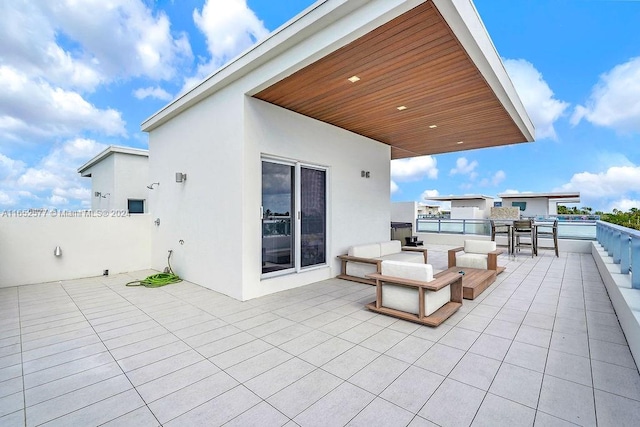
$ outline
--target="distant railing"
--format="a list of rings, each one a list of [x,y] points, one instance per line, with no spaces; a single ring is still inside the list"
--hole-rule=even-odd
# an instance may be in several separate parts
[[[434,218],[418,218],[416,222],[416,232],[429,233],[461,234],[466,235],[478,235],[489,236],[491,231],[490,220],[486,219],[456,219]],[[585,240],[596,240],[596,220],[590,219],[579,219],[574,216],[569,220],[563,218],[559,218],[558,227],[558,239]],[[540,221],[554,219],[553,217],[544,218],[537,216],[536,220]]]
[[[597,241],[603,246],[609,256],[612,257],[615,264],[620,264],[620,274],[631,274],[631,281],[633,289],[640,289],[640,274],[633,274],[632,272],[640,272],[640,231],[602,221],[597,221],[596,230]]]

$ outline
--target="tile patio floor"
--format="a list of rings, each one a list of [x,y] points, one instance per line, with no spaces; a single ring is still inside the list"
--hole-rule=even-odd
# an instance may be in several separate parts
[[[549,250],[532,259],[523,251],[517,258],[500,257],[507,270],[476,301],[465,301],[463,309],[435,330],[366,311],[362,305],[374,299],[374,287],[334,279],[242,303],[188,282],[154,289],[124,287],[126,281],[147,276],[147,272],[0,289],[0,426],[64,425],[179,426],[205,425],[266,426],[375,426],[481,426],[640,425],[640,377],[591,255],[564,253],[556,259]],[[438,269],[445,269],[447,247],[430,246],[430,262]]]

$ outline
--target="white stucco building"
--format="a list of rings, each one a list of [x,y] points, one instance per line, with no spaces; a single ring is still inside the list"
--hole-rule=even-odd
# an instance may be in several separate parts
[[[487,219],[490,215],[490,208],[493,207],[494,200],[492,197],[483,195],[452,195],[448,196],[438,196],[430,197],[429,200],[451,203],[450,216],[451,219]]]
[[[515,194],[507,193],[498,195],[502,200],[502,207],[516,207],[520,208],[522,217],[529,217],[557,215],[557,208],[558,204],[573,203],[580,203],[580,192],[551,192],[549,193],[519,193]]]
[[[340,265],[335,256],[345,253],[350,245],[389,240],[390,223],[390,159],[533,141],[534,129],[471,0],[320,0],[225,66],[146,120],[141,129],[149,133],[150,170],[149,181],[162,184],[149,194],[153,215],[161,220],[152,233],[152,266],[161,270],[166,264],[167,249],[173,249],[172,266],[183,278],[243,300],[337,276]],[[177,182],[176,173],[186,174],[188,179]]]
[[[147,201],[149,190],[149,156],[147,150],[116,146],[109,146],[78,169],[81,176],[91,178],[91,210],[120,210],[132,213],[148,213]]]

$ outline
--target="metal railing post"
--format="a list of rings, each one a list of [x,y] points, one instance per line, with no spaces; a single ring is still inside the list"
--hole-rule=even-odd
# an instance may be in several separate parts
[[[623,235],[620,241],[620,268],[621,274],[629,274],[630,265],[631,259],[631,247],[630,245],[631,239],[629,236]]]
[[[620,263],[621,255],[620,256],[622,241],[622,234],[621,232],[616,230],[613,234],[612,249],[612,256],[614,264],[618,264]]]
[[[636,289],[640,289],[640,238],[631,238],[631,262],[632,288]]]

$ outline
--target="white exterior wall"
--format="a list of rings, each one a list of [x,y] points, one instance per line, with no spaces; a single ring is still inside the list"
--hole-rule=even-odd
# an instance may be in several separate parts
[[[242,269],[244,274],[243,299],[249,299],[281,290],[304,285],[337,276],[340,267],[337,255],[346,253],[350,245],[389,240],[390,226],[390,190],[389,186],[390,166],[390,147],[364,137],[253,98],[245,97],[245,147],[244,196]],[[261,280],[261,224],[260,217],[261,195],[261,155],[278,157],[327,167],[327,266],[313,269],[303,272]],[[370,171],[370,178],[361,178],[361,170]]]
[[[488,218],[490,210],[487,200],[483,199],[471,199],[467,200],[451,200],[451,219],[461,219],[484,218]],[[470,209],[468,208],[476,208],[476,210]]]
[[[391,204],[391,222],[400,222],[411,223],[414,229],[416,225],[418,210],[418,206],[416,202],[395,202]]]
[[[92,188],[91,195],[91,210],[111,210],[112,197],[115,192],[115,159],[113,155],[111,155],[94,165],[88,170],[87,169],[86,174],[91,174],[91,184]],[[102,194],[110,194],[106,197],[96,197],[94,193],[99,192]]]
[[[92,218],[78,217],[54,217],[50,216],[35,218],[22,218],[0,217],[0,287],[5,287],[54,281],[75,279],[102,275],[104,270],[108,270],[112,274],[148,269],[150,265],[150,239],[151,223],[149,215],[137,215],[125,217]],[[62,248],[62,257],[53,256],[56,245]]]
[[[159,269],[166,265],[167,250],[173,249],[172,265],[175,272],[183,278],[238,299],[242,299],[243,267],[243,213],[246,208],[243,204],[243,126],[243,95],[235,83],[184,112],[178,117],[151,132],[149,140],[150,164],[150,182],[161,182],[149,194],[150,210],[154,218],[160,218],[160,225],[152,228],[152,267]],[[187,180],[182,183],[175,183],[175,172],[187,173]]]
[[[503,206],[511,207],[513,202],[526,202],[526,209],[520,213],[522,217],[545,216],[549,214],[549,198],[510,198],[508,199],[503,199]]]
[[[149,161],[148,157],[121,153],[115,153],[109,157],[115,158],[114,164],[115,168],[115,180],[113,198],[111,202],[111,209],[116,209],[127,210],[128,206],[128,199],[132,199],[145,200],[144,206],[145,213],[149,212],[147,200],[150,191],[155,191],[156,185],[153,190],[149,190],[146,186],[150,184],[149,177]]]

